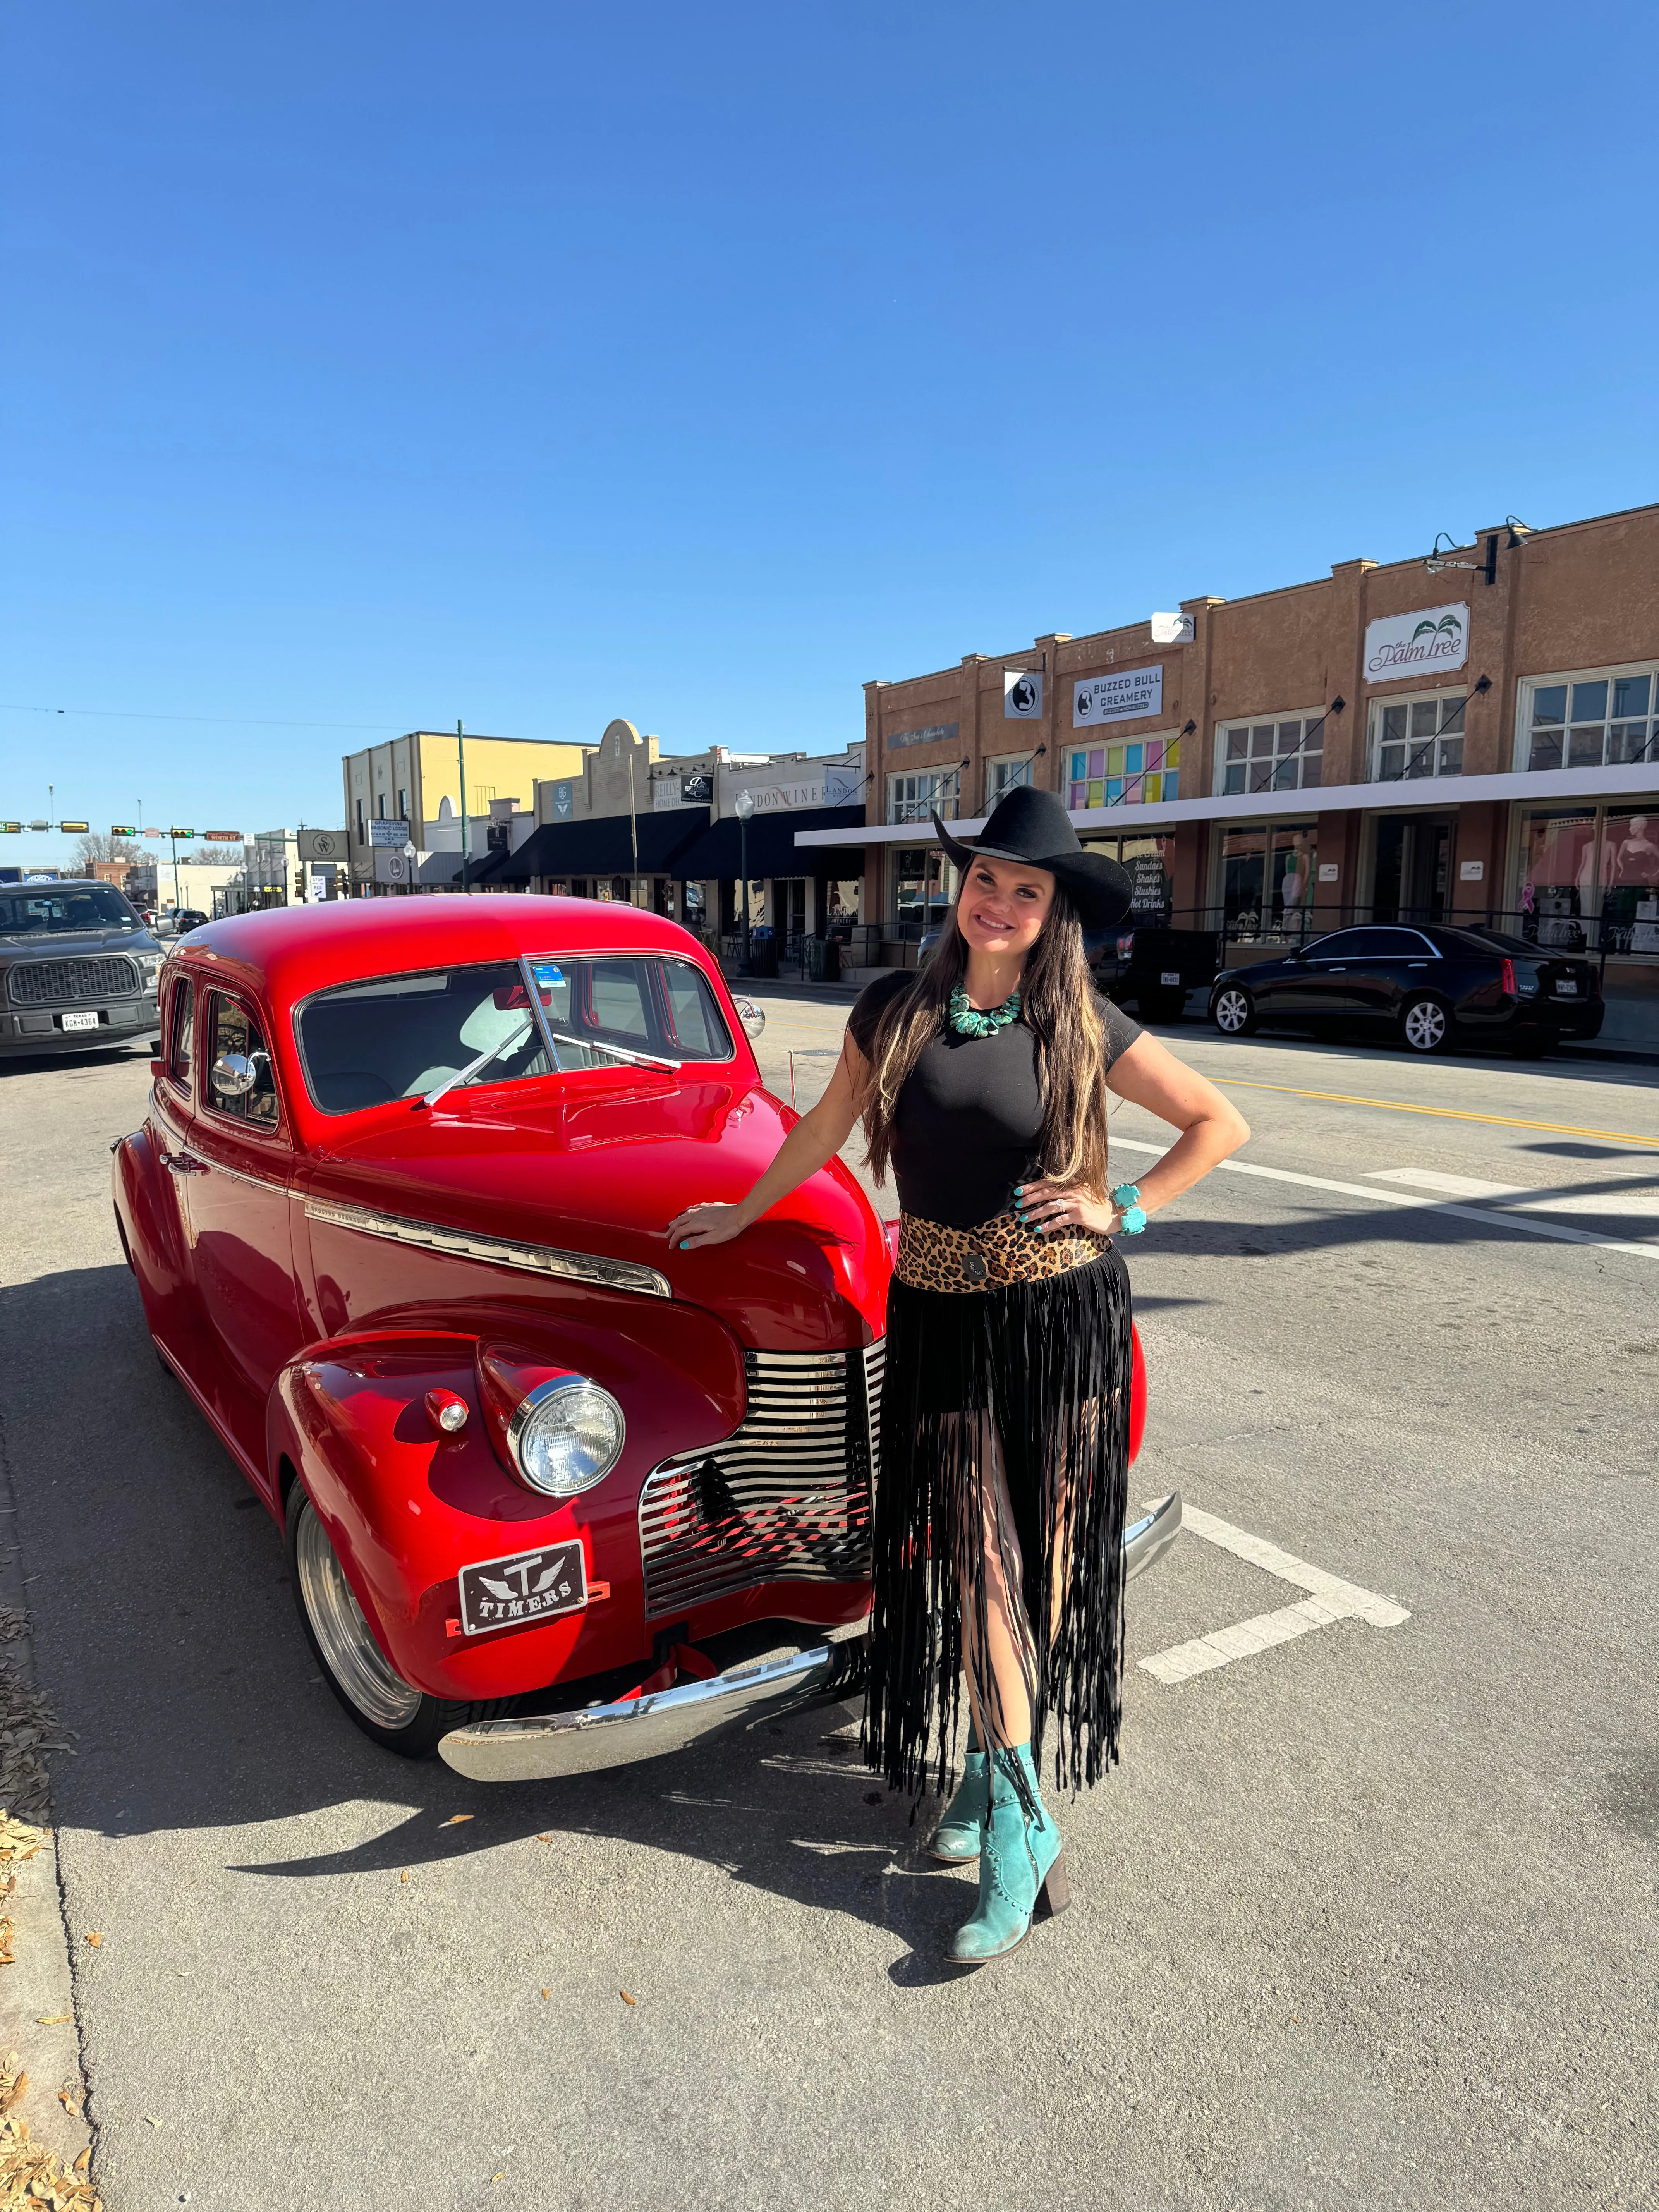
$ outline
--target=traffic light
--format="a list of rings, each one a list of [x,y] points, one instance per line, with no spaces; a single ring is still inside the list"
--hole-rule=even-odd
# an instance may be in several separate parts
[[[109,835],[112,837],[131,839],[137,835],[137,828],[133,825],[112,825]]]
[[[188,841],[193,839],[195,833],[192,828],[185,828],[172,827],[167,833],[173,841]]]
[[[24,824],[20,821],[8,820],[0,823],[0,834],[22,834]]]
[[[58,826],[61,832],[77,833],[87,833],[89,830],[89,823],[82,820],[63,820]]]

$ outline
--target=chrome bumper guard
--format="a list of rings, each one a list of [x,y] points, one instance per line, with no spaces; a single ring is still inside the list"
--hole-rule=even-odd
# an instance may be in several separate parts
[[[589,1773],[673,1753],[732,1728],[748,1727],[806,1705],[843,1702],[862,1692],[865,1638],[856,1635],[791,1653],[746,1662],[707,1680],[687,1683],[619,1702],[539,1716],[483,1722],[450,1731],[439,1743],[440,1754],[452,1768],[476,1782],[514,1782]],[[1177,1492],[1125,1529],[1125,1577],[1132,1578],[1155,1563],[1175,1540],[1182,1524],[1182,1504]]]

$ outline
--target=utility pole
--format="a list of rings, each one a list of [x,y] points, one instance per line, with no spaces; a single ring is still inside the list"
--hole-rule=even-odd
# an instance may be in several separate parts
[[[461,890],[465,894],[469,889],[468,839],[465,772],[464,732],[462,722],[458,719],[457,728],[460,801]]]
[[[632,741],[629,740],[629,773],[630,803],[630,865],[629,903],[635,903],[635,885],[639,871],[634,769],[634,757]]]
[[[750,888],[747,869],[746,836],[749,822],[753,814],[755,803],[751,793],[746,788],[739,791],[734,802],[734,811],[739,822],[742,915],[742,971],[745,975],[750,972],[751,958]]]

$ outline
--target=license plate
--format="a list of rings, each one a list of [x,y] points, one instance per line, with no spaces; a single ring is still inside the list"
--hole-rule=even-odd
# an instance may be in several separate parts
[[[585,1561],[581,1542],[575,1540],[463,1567],[459,1577],[460,1615],[464,1632],[471,1636],[529,1624],[585,1608],[586,1601]]]
[[[65,1012],[60,1017],[61,1027],[64,1032],[94,1030],[100,1027],[100,1018],[96,1012]]]
[[[1173,987],[1179,986],[1181,980],[1179,971],[1162,971],[1160,977],[1160,983],[1165,987]]]
[[[1575,981],[1558,980],[1555,985],[1556,995],[1575,996],[1578,994],[1578,983]]]

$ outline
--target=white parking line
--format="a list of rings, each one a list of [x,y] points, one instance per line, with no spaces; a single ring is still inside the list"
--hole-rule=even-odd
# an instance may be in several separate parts
[[[1234,1158],[1219,1163],[1221,1170],[1369,1200],[1375,1204],[1436,1212],[1491,1226],[1493,1223],[1539,1237],[1593,1246],[1659,1260],[1659,1243],[1632,1243],[1490,1206],[1479,1207],[1413,1196],[1395,1191],[1282,1170]],[[1160,1157],[1167,1148],[1112,1134],[1112,1148]]]
[[[1182,1527],[1227,1552],[1310,1593],[1302,1601],[1209,1633],[1141,1660],[1139,1666],[1165,1685],[1172,1685],[1295,1638],[1340,1619],[1356,1618],[1380,1629],[1401,1625],[1412,1616],[1397,1602],[1322,1570],[1198,1508],[1183,1507]]]

